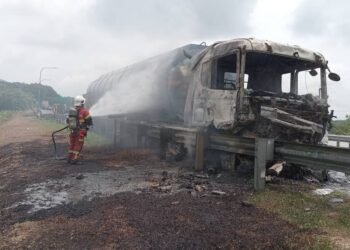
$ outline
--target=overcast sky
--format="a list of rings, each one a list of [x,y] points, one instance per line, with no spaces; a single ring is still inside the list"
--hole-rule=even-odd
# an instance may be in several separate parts
[[[84,93],[88,85],[102,74],[140,60],[189,43],[198,43],[205,41],[209,44],[215,41],[240,37],[254,37],[297,45],[321,52],[329,61],[330,68],[341,75],[342,79],[340,83],[329,82],[329,101],[339,117],[350,113],[349,95],[350,91],[350,75],[346,62],[349,57],[350,31],[350,2],[346,0],[327,1],[323,0],[245,0],[167,0],[75,0],[0,0],[0,79],[30,83],[38,82],[40,68],[46,66],[57,67],[57,70],[44,70],[43,75],[43,84],[52,85],[60,94],[73,96]]]

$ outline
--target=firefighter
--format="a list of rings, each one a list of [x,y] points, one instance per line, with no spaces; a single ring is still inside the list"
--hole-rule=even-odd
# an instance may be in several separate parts
[[[84,108],[85,100],[84,96],[76,96],[74,100],[74,108],[70,109],[68,119],[67,117],[67,122],[70,129],[70,138],[69,149],[68,153],[67,162],[73,164],[79,163],[81,150],[83,149],[84,139],[87,135],[87,131],[89,130],[89,127],[93,125],[91,116],[88,110]]]

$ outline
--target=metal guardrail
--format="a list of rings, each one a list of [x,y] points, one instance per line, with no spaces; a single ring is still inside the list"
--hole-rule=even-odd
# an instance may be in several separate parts
[[[328,141],[332,141],[336,142],[336,147],[341,147],[340,144],[342,142],[348,143],[348,147],[350,148],[350,136],[343,135],[339,135],[329,134],[328,137]]]
[[[301,144],[275,141],[274,144],[274,159],[279,160],[285,160],[290,163],[303,165],[308,167],[320,169],[331,169],[344,172],[350,172],[350,149],[344,148],[338,148],[329,146]],[[252,156],[256,156],[256,140],[252,138],[234,137],[226,134],[212,133],[208,132],[201,136],[205,136],[205,148],[244,155]],[[177,142],[184,143],[189,146],[196,147],[196,139],[200,131],[195,129],[188,128],[177,126],[171,126],[155,124],[140,123],[139,125],[148,128],[148,133],[146,130],[146,135],[152,133],[156,139],[160,138],[159,130],[165,129],[173,132],[174,137]],[[344,141],[350,141],[350,137],[329,135],[333,139],[338,139]],[[138,125],[134,122],[129,123],[131,124]],[[122,121],[128,123],[130,121]]]
[[[350,149],[318,145],[312,145],[280,142],[276,141],[274,144],[273,157],[276,160],[284,160],[290,163],[297,164],[312,168],[321,169],[330,169],[343,172],[350,172]],[[246,155],[255,156],[256,154],[256,140],[251,138],[230,137],[217,135],[209,135],[209,140],[207,148]]]
[[[209,138],[207,148],[253,156],[255,157],[254,180],[254,186],[256,190],[263,190],[265,186],[266,163],[270,160],[283,160],[288,163],[297,164],[315,169],[328,170],[333,170],[343,172],[350,173],[350,149],[318,145],[311,145],[290,143],[275,141],[273,139],[261,138],[252,139],[213,135],[209,135]]]
[[[114,138],[114,147],[119,143],[134,141],[130,147],[137,147],[144,136],[159,142],[160,153],[161,159],[164,152],[163,148],[170,135],[178,142],[183,143],[188,147],[193,148],[195,153],[195,170],[203,169],[205,149],[209,149],[251,156],[255,157],[255,173],[254,178],[255,188],[259,190],[263,189],[265,181],[266,162],[269,160],[284,160],[288,163],[297,164],[317,169],[326,169],[344,172],[350,172],[350,149],[328,146],[300,144],[276,141],[272,139],[234,137],[230,135],[213,132],[206,132],[192,128],[162,124],[140,123],[126,120],[110,119],[105,123],[101,132],[108,132],[108,138]],[[336,140],[344,142],[350,142],[350,136],[341,136],[329,135],[330,140]],[[109,128],[107,129],[107,123]]]
[[[218,150],[233,153],[246,155],[253,156],[255,155],[255,139],[251,138],[234,137],[230,137],[226,135],[214,134],[210,134],[208,139],[207,148],[210,149]]]
[[[276,143],[275,148],[275,158],[277,157],[287,161],[289,163],[298,164],[313,168],[322,169],[330,169],[343,172],[350,172],[350,149],[325,146],[317,145],[310,145],[287,143]]]
[[[182,134],[184,141],[191,141],[191,145],[194,145],[196,154],[195,163],[195,169],[198,170],[202,169],[204,153],[204,149],[212,149],[227,152],[246,155],[255,157],[254,180],[254,186],[256,190],[263,190],[265,185],[266,162],[272,160],[283,160],[289,163],[302,165],[308,167],[316,169],[325,169],[343,172],[350,172],[350,149],[333,147],[320,145],[312,145],[291,143],[275,141],[273,139],[257,138],[251,138],[233,137],[229,135],[213,133],[204,134],[198,130],[195,134],[189,135],[188,132]]]

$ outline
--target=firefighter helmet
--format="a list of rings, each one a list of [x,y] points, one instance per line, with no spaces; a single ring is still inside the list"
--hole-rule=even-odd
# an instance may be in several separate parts
[[[82,96],[76,96],[74,99],[74,106],[77,107],[83,106],[85,103],[85,98]]]

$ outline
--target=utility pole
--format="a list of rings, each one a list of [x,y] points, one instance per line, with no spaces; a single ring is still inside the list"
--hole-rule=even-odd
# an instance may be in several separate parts
[[[43,67],[40,69],[39,78],[39,99],[38,97],[39,101],[39,107],[41,107],[41,100],[42,102],[41,97],[41,87],[40,89],[41,85],[40,87],[42,80],[42,73],[44,70],[53,69],[57,69],[57,67],[49,67],[45,66],[47,67]]]

